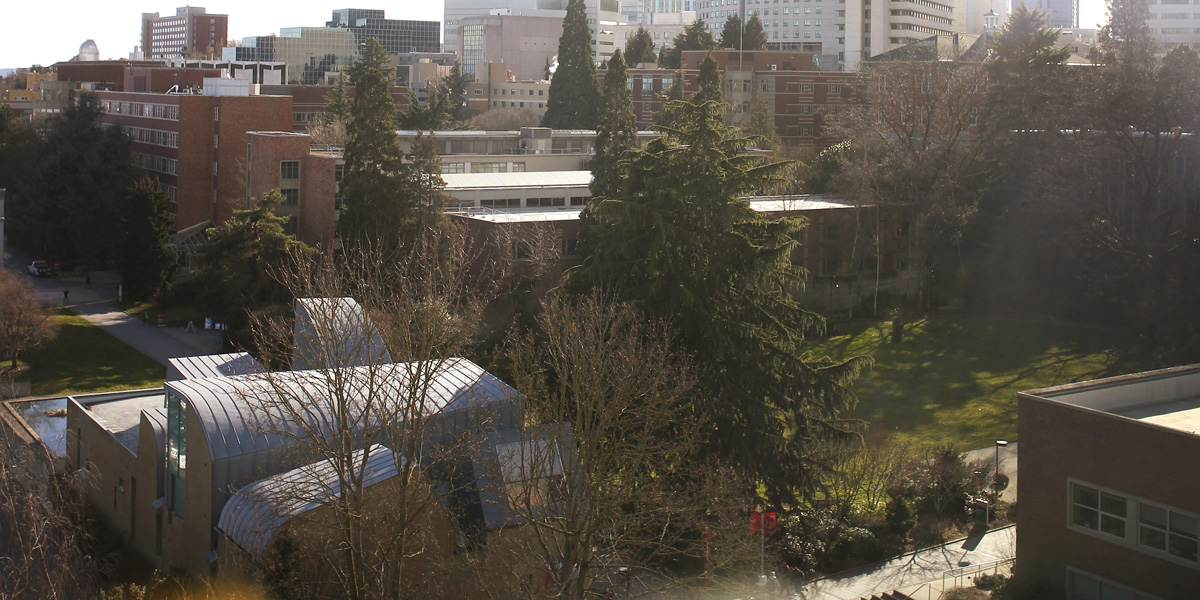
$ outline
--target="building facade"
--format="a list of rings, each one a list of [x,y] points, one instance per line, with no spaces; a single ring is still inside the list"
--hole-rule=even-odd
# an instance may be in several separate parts
[[[1180,44],[1188,44],[1194,48],[1200,45],[1200,6],[1193,0],[1169,0],[1161,0],[1148,5],[1150,13],[1147,23],[1156,39],[1167,49]]]
[[[152,59],[187,57],[195,58],[219,56],[227,44],[228,28],[228,15],[206,13],[205,7],[179,7],[174,16],[161,16],[157,13],[143,13],[141,18],[142,24],[141,35],[143,58]]]
[[[479,76],[479,65],[490,63],[504,63],[517,80],[544,80],[546,69],[557,55],[559,40],[562,34],[563,17],[516,15],[476,15],[462,18],[460,22],[460,42],[463,73],[469,76]]]
[[[1081,599],[1164,600],[1191,597],[1200,587],[1200,480],[1191,475],[1200,455],[1200,366],[1194,365],[1018,393],[1021,497],[1015,575],[1064,589],[1066,597]]]
[[[466,90],[467,107],[472,111],[480,113],[495,109],[514,109],[531,111],[540,118],[545,114],[550,82],[544,79],[519,80],[507,69],[507,65],[501,61],[477,66],[475,82],[468,83]]]
[[[480,17],[492,15],[537,16],[557,18],[562,20],[569,0],[445,0],[444,37],[446,51],[463,52],[465,48],[464,32],[459,31],[463,20],[469,17]],[[618,0],[585,0],[589,28],[592,34],[593,59],[598,63],[609,58],[616,47],[615,26],[622,22],[621,8]]]
[[[132,153],[135,164],[158,178],[169,196],[177,230],[211,220],[219,224],[229,218],[235,209],[245,208],[244,164],[246,153],[246,132],[260,129],[291,130],[291,97],[251,95],[249,81],[209,79],[204,82],[204,94],[172,94],[125,91],[99,91],[97,95],[104,113],[102,123],[123,125],[132,139]]]
[[[367,38],[376,38],[388,53],[395,54],[414,52],[436,53],[441,51],[439,22],[389,19],[385,18],[385,11],[376,9],[340,9],[332,11],[331,20],[326,23],[326,28],[348,28],[353,32],[358,43],[364,43]]]
[[[1015,0],[1012,5],[1023,4],[1029,11],[1038,10],[1046,14],[1048,26],[1058,28],[1080,28],[1079,17],[1079,0]]]
[[[222,58],[226,60],[242,61],[281,62],[287,64],[287,79],[284,83],[291,85],[310,85],[329,84],[336,79],[339,70],[352,64],[359,51],[358,42],[352,30],[344,28],[294,27],[281,29],[279,35],[261,36],[244,38],[240,46],[225,48]]]

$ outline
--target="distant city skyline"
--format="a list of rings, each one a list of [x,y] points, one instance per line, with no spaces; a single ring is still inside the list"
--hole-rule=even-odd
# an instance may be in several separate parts
[[[26,67],[33,64],[48,65],[75,57],[80,45],[90,38],[96,42],[103,60],[126,58],[140,42],[140,16],[144,11],[171,15],[179,5],[170,2],[156,1],[120,2],[118,6],[84,0],[52,0],[45,3],[9,4],[0,10],[0,20],[11,25],[0,38],[0,69]],[[277,34],[280,28],[303,26],[323,26],[330,18],[333,10],[343,8],[375,8],[385,10],[389,19],[442,21],[445,0],[408,0],[384,2],[335,3],[300,0],[288,3],[284,11],[276,4],[201,0],[195,4],[206,8],[209,12],[229,15],[229,38],[233,41],[256,35]],[[1080,27],[1098,27],[1107,18],[1104,0],[1080,0]],[[53,15],[53,32],[42,29],[45,15]]]

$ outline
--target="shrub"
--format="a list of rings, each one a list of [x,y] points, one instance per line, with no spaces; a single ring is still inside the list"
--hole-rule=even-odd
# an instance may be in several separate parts
[[[1007,579],[1004,575],[1000,574],[990,575],[992,574],[982,574],[975,577],[975,586],[981,590],[994,590],[1002,587]]]

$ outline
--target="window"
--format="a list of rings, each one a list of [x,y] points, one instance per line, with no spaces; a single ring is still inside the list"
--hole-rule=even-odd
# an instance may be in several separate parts
[[[1171,509],[1143,502],[1138,502],[1138,544],[1144,548],[1164,553],[1194,563],[1198,560],[1197,518]]]
[[[1069,588],[1068,592],[1072,600],[1155,600],[1151,597],[1137,592],[1128,588],[1089,574],[1068,568]]]
[[[547,207],[564,206],[565,202],[565,198],[559,197],[545,197],[543,198],[528,198],[526,201],[526,207]]]
[[[561,255],[564,257],[573,257],[578,255],[577,249],[578,238],[564,238],[562,241],[562,246]]]
[[[570,198],[570,206],[584,206],[586,202],[587,197],[583,196],[575,196]]]
[[[476,162],[471,164],[471,173],[497,173],[506,172],[508,164],[507,162]]]
[[[459,163],[442,163],[441,168],[441,174],[448,174],[465,173],[465,163],[457,162]]]
[[[299,194],[299,189],[282,189],[281,192],[284,198],[281,206],[288,207],[294,207],[298,206]]]
[[[649,78],[643,78],[642,81],[642,91],[643,95],[647,95],[652,93],[653,87],[652,89],[653,80]]]
[[[509,504],[515,510],[526,509],[560,501],[563,497],[563,488],[564,482],[562,462],[555,445],[545,440],[530,440],[519,442],[497,445],[496,450]]]
[[[167,393],[167,425],[166,432],[168,477],[166,491],[169,506],[174,514],[183,517],[185,508],[186,442],[186,422],[187,400],[171,390]]]
[[[1072,504],[1071,523],[1075,526],[1099,532],[1122,539],[1126,538],[1127,499],[1122,496],[1077,483],[1072,483]]]
[[[280,166],[280,176],[281,180],[295,180],[299,179],[300,164],[299,161],[281,161]]]

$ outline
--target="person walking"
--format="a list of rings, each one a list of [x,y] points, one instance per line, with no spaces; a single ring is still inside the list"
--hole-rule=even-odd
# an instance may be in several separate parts
[[[144,328],[147,324],[148,320],[148,313],[147,311],[143,311],[142,320],[142,324]]]
[[[63,303],[64,307],[68,302],[69,298],[69,289],[64,289],[63,294]]]

